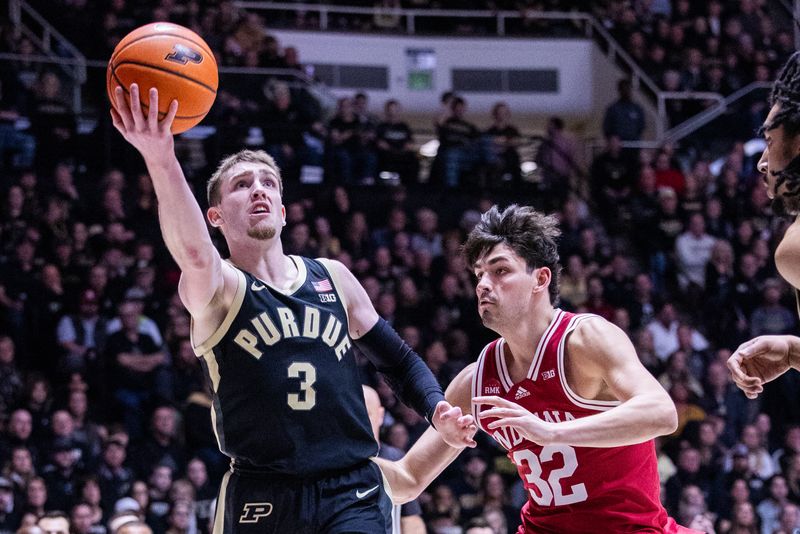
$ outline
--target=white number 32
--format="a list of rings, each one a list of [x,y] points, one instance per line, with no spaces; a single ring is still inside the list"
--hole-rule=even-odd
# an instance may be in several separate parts
[[[567,505],[585,501],[588,497],[585,484],[581,483],[570,486],[568,494],[563,493],[561,479],[571,476],[578,467],[575,450],[571,447],[566,445],[549,445],[544,447],[538,458],[532,451],[525,449],[515,451],[512,455],[513,461],[518,467],[526,463],[530,472],[524,475],[532,499],[540,506]],[[563,459],[563,467],[551,471],[546,481],[541,478],[542,472],[542,464],[552,461],[557,452]]]

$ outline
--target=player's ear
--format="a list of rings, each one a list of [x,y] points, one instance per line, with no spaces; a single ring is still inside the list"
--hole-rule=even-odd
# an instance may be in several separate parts
[[[547,291],[551,280],[552,274],[548,267],[542,267],[537,269],[535,273],[535,278],[536,284],[533,289],[534,293],[543,291]]]
[[[287,222],[286,221],[286,209],[284,205],[281,206],[282,221],[282,225],[285,226],[286,226]]]
[[[213,227],[218,228],[224,223],[223,215],[219,207],[215,206],[210,206],[207,211],[207,218],[209,222]]]

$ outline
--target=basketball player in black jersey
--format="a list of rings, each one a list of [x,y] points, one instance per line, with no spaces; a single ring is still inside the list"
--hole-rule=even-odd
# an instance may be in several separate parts
[[[284,255],[279,235],[285,222],[280,173],[271,157],[263,152],[244,151],[224,159],[208,183],[208,222],[223,232],[231,257],[224,261],[210,240],[205,220],[176,159],[170,127],[178,108],[174,100],[164,120],[158,121],[158,91],[150,89],[148,115],[143,114],[138,87],[133,84],[128,105],[120,87],[116,92],[116,110],[111,109],[114,126],[143,156],[157,193],[161,228],[168,248],[182,271],[178,294],[193,318],[192,341],[213,388],[212,420],[220,448],[233,462],[220,487],[214,534],[249,533],[352,533],[377,534],[389,529],[381,505],[386,502],[381,473],[370,459],[377,454],[352,349],[353,343],[389,378],[399,395],[432,423],[449,445],[458,448],[475,445],[473,417],[448,404],[431,371],[376,312],[356,278],[339,262]]]
[[[774,84],[770,98],[772,106],[762,128],[767,145],[757,166],[758,170],[763,174],[768,196],[772,199],[772,208],[776,215],[793,217],[794,221],[787,230],[776,250],[775,257],[776,266],[783,278],[796,288],[800,288],[800,187],[800,52],[795,52],[786,63]],[[753,400],[763,391],[764,384],[777,378],[790,369],[800,370],[800,337],[787,335],[773,336],[760,336],[742,344],[727,361],[735,383]]]

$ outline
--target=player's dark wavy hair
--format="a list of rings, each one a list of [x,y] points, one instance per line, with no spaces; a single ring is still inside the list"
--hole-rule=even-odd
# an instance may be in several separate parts
[[[770,99],[772,105],[779,104],[780,110],[769,124],[764,125],[766,130],[771,130],[783,125],[786,138],[793,138],[800,134],[800,52],[795,52],[785,64],[773,86]],[[786,187],[786,191],[782,196],[792,199],[795,205],[800,199],[800,154],[792,159],[785,169],[772,171],[772,173],[776,178],[776,190],[783,183]]]
[[[473,266],[477,261],[488,253],[498,244],[505,243],[518,255],[525,260],[529,272],[541,267],[547,267],[551,272],[551,282],[548,289],[551,303],[556,306],[559,298],[558,285],[560,272],[559,255],[556,241],[560,235],[557,217],[538,212],[531,207],[513,204],[502,211],[495,205],[481,216],[481,220],[472,230],[462,248],[463,253],[469,266]]]

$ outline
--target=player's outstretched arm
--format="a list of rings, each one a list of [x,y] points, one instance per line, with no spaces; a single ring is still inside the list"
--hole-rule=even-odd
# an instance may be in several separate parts
[[[727,365],[737,386],[751,399],[755,399],[763,390],[763,385],[779,377],[791,368],[800,371],[800,337],[787,335],[777,336],[760,336],[741,344],[728,360]]]
[[[776,267],[783,278],[795,288],[800,288],[800,218],[797,218],[789,227],[786,231],[783,238],[776,249],[775,256]]]
[[[440,433],[429,427],[401,460],[393,461],[378,458],[374,459],[380,466],[388,481],[394,504],[403,504],[416,498],[460,454],[464,447],[451,447],[443,439]],[[447,389],[446,396],[453,406],[467,413],[471,408],[471,385],[475,364],[471,364],[456,376]],[[468,423],[472,437],[478,431],[470,416],[461,416],[464,424]]]
[[[159,122],[158,113],[158,91],[153,87],[149,92],[149,109],[145,115],[140,102],[140,89],[136,83],[130,86],[130,104],[127,103],[121,86],[115,89],[116,109],[110,109],[114,126],[143,156],[157,196],[161,229],[166,245],[182,272],[180,291],[181,297],[188,310],[196,317],[204,311],[222,284],[222,261],[211,240],[202,211],[187,183],[174,151],[174,143],[171,126],[178,109],[178,101],[171,102],[167,115]]]
[[[459,407],[453,407],[446,400],[441,388],[432,372],[423,361],[399,336],[389,324],[378,315],[365,290],[352,273],[339,262],[325,259],[325,263],[347,307],[349,333],[355,344],[386,378],[391,387],[399,397],[433,425],[447,443],[455,447],[474,446],[470,426],[474,422],[471,415],[464,415]]]
[[[598,414],[565,422],[553,423],[543,421],[517,404],[498,397],[475,397],[473,403],[494,406],[481,412],[481,417],[495,417],[499,419],[488,425],[489,429],[505,426],[512,426],[530,440],[543,446],[554,443],[590,447],[610,447],[636,444],[658,436],[673,433],[677,427],[677,414],[674,404],[664,389],[640,362],[629,339],[618,327],[600,318],[582,320],[567,340],[567,357],[576,365],[581,365],[581,372],[601,379],[620,404]]]

